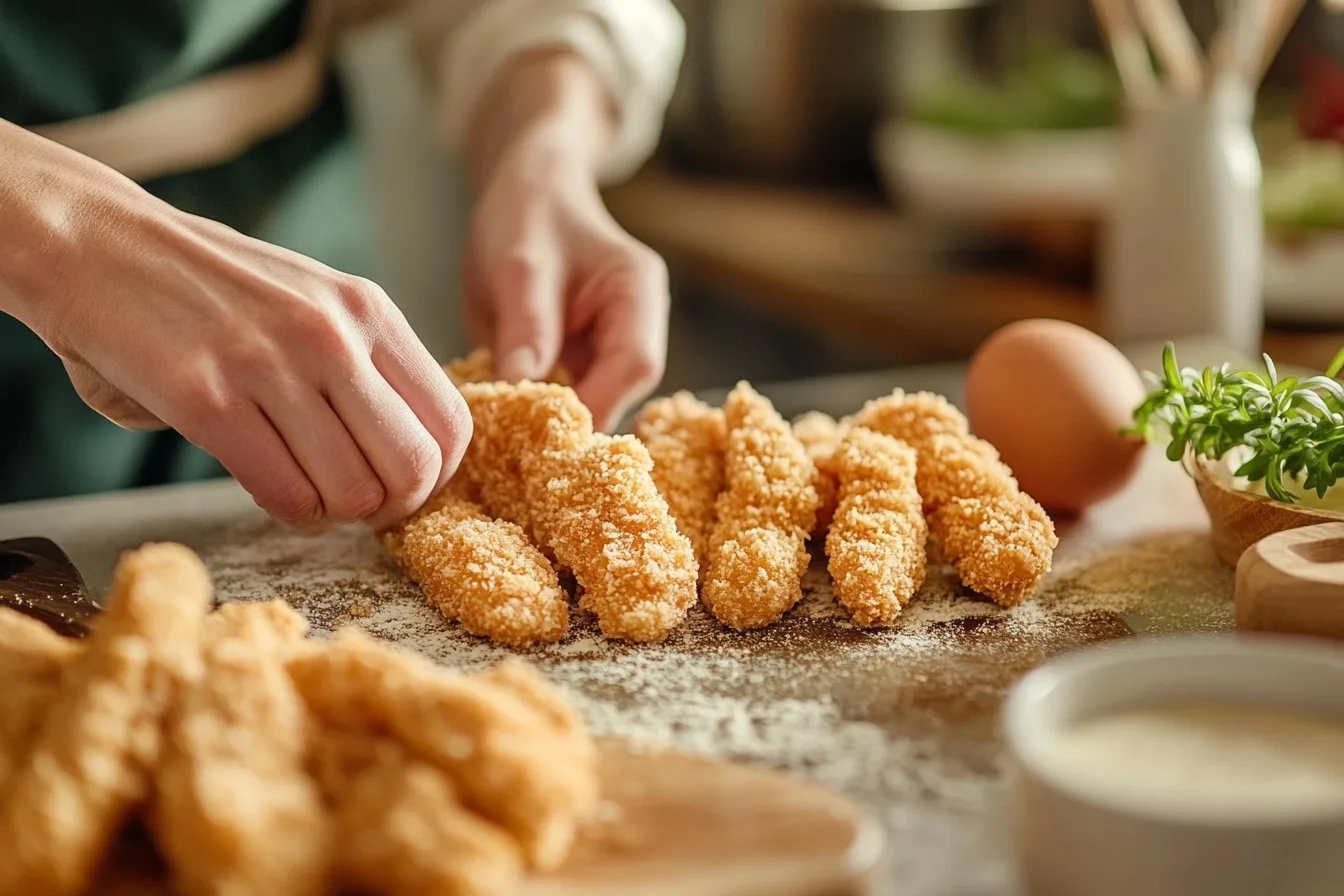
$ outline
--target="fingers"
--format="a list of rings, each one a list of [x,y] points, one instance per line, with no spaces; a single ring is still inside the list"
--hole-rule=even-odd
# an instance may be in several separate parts
[[[362,520],[376,512],[384,503],[386,491],[344,422],[321,393],[306,385],[273,383],[258,403],[286,444],[290,453],[319,494],[326,519],[335,522]]]
[[[522,379],[540,380],[553,369],[559,357],[562,340],[562,307],[563,269],[555,252],[540,251],[528,254],[521,253],[505,259],[489,276],[497,310],[494,348],[498,361],[497,370],[500,376],[511,381]]]
[[[254,502],[274,518],[286,524],[302,528],[314,527],[322,521],[324,514],[322,497],[294,458],[285,442],[263,412],[249,401],[229,408],[222,404],[177,425],[179,432],[192,443],[215,456],[224,467],[253,498]]]
[[[588,284],[576,304],[591,307],[593,358],[576,391],[605,430],[614,429],[628,410],[656,387],[662,376],[666,360],[668,313],[667,274],[661,259],[648,250]]]
[[[402,319],[403,330],[397,337],[380,340],[373,348],[372,359],[373,366],[418,422],[419,426],[437,447],[438,465],[430,478],[431,486],[427,495],[437,492],[457,470],[472,433],[472,421],[467,405],[442,368],[422,345]],[[379,514],[380,522],[387,514]],[[418,503],[409,510],[419,509]]]
[[[349,378],[333,387],[329,395],[331,406],[354,439],[382,486],[383,502],[365,521],[377,530],[407,517],[421,506],[437,488],[444,465],[441,448],[403,399],[384,379],[372,363],[364,362],[351,372]]]

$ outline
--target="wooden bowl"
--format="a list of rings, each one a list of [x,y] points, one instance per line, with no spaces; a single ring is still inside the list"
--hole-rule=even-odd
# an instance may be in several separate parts
[[[1344,513],[1328,510],[1287,504],[1264,497],[1234,490],[1208,472],[1203,462],[1187,463],[1209,517],[1214,550],[1222,563],[1235,567],[1244,552],[1259,540],[1276,532],[1322,523],[1344,521]]]

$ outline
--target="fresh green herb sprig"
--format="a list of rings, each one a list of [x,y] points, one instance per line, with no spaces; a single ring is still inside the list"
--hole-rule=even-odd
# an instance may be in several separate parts
[[[1168,343],[1162,353],[1162,375],[1144,374],[1153,390],[1134,411],[1134,425],[1126,431],[1154,442],[1168,436],[1166,455],[1171,461],[1180,461],[1187,453],[1217,461],[1233,448],[1247,446],[1251,455],[1234,473],[1252,482],[1263,481],[1267,494],[1276,500],[1293,504],[1295,497],[1284,484],[1302,478],[1302,487],[1321,496],[1344,476],[1344,387],[1334,378],[1344,366],[1344,348],[1336,355],[1325,374],[1306,378],[1288,377],[1280,379],[1270,356],[1264,355],[1266,372],[1232,371],[1227,364],[1202,370],[1178,367],[1173,344]]]

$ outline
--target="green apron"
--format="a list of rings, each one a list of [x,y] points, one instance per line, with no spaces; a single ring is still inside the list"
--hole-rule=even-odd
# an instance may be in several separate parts
[[[107,111],[238,64],[271,58],[292,47],[299,35],[307,4],[288,0],[121,0],[115,3],[88,3],[81,0],[0,0],[0,117],[25,127],[63,121]],[[178,208],[223,222],[247,234],[299,251],[343,271],[373,277],[370,226],[358,147],[352,136],[339,88],[333,76],[319,106],[306,119],[229,162],[210,169],[145,182],[145,188]],[[85,406],[67,379],[62,364],[34,334],[8,315],[0,314],[0,503],[135,487],[223,475],[217,463],[173,432],[132,432],[119,428]]]

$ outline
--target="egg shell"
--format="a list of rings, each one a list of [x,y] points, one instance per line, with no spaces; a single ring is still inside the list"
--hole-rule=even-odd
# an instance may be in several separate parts
[[[1143,440],[1119,434],[1146,393],[1140,376],[1128,359],[1105,339],[1083,328],[1061,320],[1023,320],[1000,329],[981,345],[970,362],[965,391],[967,413],[973,432],[994,445],[1025,491],[1050,511],[1078,512],[1118,491],[1132,478],[1142,457]]]

